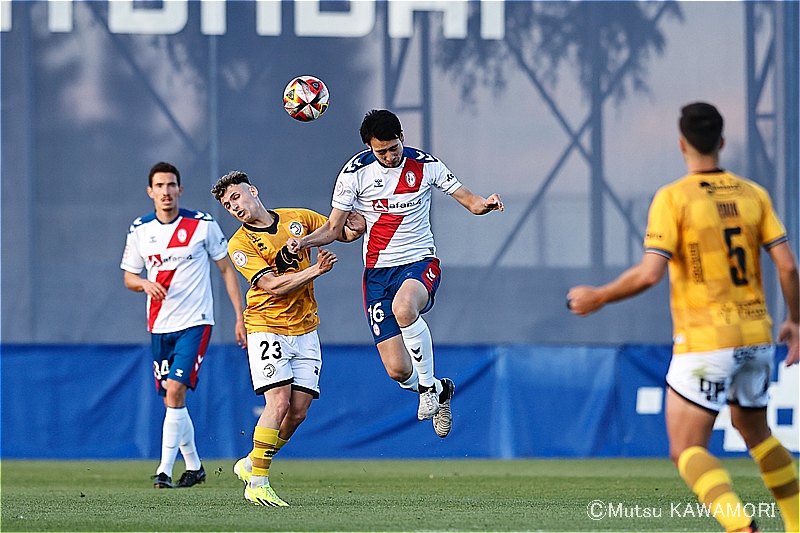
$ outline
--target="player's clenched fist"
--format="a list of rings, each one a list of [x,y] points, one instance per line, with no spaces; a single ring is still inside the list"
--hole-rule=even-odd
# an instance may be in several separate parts
[[[493,193],[485,200],[484,205],[485,208],[490,211],[495,210],[504,211],[504,206],[499,194]]]
[[[303,248],[302,238],[289,238],[286,244],[288,251],[293,254],[298,254]]]

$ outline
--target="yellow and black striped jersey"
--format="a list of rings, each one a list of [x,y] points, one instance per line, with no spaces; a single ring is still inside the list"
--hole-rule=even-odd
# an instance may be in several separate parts
[[[237,270],[247,279],[251,286],[247,293],[247,306],[244,312],[244,320],[247,333],[263,331],[284,335],[298,336],[315,330],[319,322],[312,281],[284,296],[273,296],[257,286],[257,281],[268,272],[278,276],[303,270],[311,266],[310,250],[305,250],[298,254],[290,254],[285,246],[288,238],[305,236],[324,224],[328,218],[311,210],[296,208],[270,210],[275,222],[269,228],[258,228],[245,224],[229,239],[228,252]]]
[[[668,258],[671,288],[671,307],[674,331],[674,354],[697,352],[772,342],[771,322],[764,297],[760,264],[760,247],[767,249],[786,240],[786,231],[774,212],[768,193],[755,183],[725,171],[718,170],[713,172],[690,174],[660,189],[651,204],[644,246],[646,252],[657,253]]]

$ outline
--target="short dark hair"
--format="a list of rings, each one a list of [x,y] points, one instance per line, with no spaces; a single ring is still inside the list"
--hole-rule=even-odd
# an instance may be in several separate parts
[[[238,171],[232,171],[221,177],[212,188],[211,191],[216,200],[221,201],[221,200],[229,186],[242,183],[250,184],[249,178],[244,172]]]
[[[164,173],[170,173],[175,174],[178,186],[181,186],[181,181],[180,174],[177,168],[173,165],[169,163],[165,162],[158,162],[150,169],[149,176],[149,186],[153,187],[152,186],[152,179],[155,173],[163,172]]]
[[[373,109],[366,114],[360,127],[360,135],[363,143],[368,145],[373,138],[382,141],[388,141],[399,138],[402,132],[402,127],[398,117],[390,111],[386,110],[377,110]]]
[[[679,123],[680,131],[686,140],[700,153],[706,155],[714,153],[719,147],[723,126],[723,118],[713,105],[702,102],[696,102],[683,107]]]

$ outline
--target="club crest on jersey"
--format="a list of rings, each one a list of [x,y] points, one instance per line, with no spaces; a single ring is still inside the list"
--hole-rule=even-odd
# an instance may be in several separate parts
[[[185,243],[187,239],[188,235],[187,231],[183,228],[179,228],[176,234],[176,235],[178,242],[183,243]]]
[[[247,257],[245,253],[239,250],[235,250],[231,255],[233,262],[239,267],[244,267],[247,263]]]
[[[163,262],[159,253],[154,255],[152,255],[148,256],[148,262],[154,267],[158,267],[162,266]]]
[[[303,227],[301,223],[296,221],[292,221],[289,225],[289,231],[293,236],[298,237],[303,234]]]
[[[338,181],[337,182],[335,186],[335,194],[336,196],[340,196],[344,194],[344,186],[342,182]]]
[[[417,178],[415,174],[411,171],[407,171],[405,174],[405,178],[406,184],[410,187],[415,187]]]

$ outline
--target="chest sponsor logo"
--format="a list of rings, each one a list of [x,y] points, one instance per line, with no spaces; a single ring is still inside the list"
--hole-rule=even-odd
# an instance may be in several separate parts
[[[422,204],[422,200],[420,197],[419,199],[407,202],[391,202],[387,199],[372,200],[372,205],[373,211],[380,212],[387,212],[404,209],[416,206]]]
[[[148,263],[153,267],[158,267],[162,266],[163,262],[160,254],[154,254],[156,255],[152,255],[148,256]]]
[[[297,221],[292,221],[289,225],[289,231],[293,236],[298,237],[303,234],[303,227],[301,223]]]
[[[231,255],[233,262],[240,268],[246,265],[248,260],[246,255],[243,251],[239,250],[235,250]]]
[[[407,171],[405,174],[405,180],[407,185],[412,188],[416,186],[417,180],[417,176],[411,171]]]

